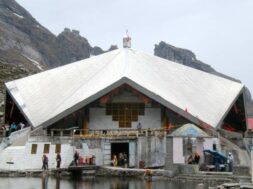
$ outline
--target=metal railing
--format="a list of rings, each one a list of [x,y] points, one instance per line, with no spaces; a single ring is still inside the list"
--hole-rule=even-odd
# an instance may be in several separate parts
[[[112,129],[108,130],[103,129],[99,130],[99,129],[94,130],[88,129],[76,129],[72,130],[66,129],[51,129],[48,131],[44,131],[44,136],[51,137],[65,137],[84,138],[97,138],[116,137],[131,137],[150,136],[166,136],[166,132],[167,131],[162,128],[157,128],[153,129]]]

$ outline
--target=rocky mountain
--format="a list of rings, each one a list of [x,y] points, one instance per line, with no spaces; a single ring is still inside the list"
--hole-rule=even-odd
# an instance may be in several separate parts
[[[52,33],[33,18],[31,14],[22,7],[14,0],[0,0],[0,65],[1,69],[0,80],[0,104],[3,98],[3,82],[16,78],[18,78],[41,71],[62,65],[106,52],[108,52],[98,47],[93,47],[89,44],[88,40],[81,36],[77,30],[71,30],[65,27],[64,31],[57,36]],[[112,46],[107,50],[112,50],[118,47],[116,46]]]
[[[192,51],[185,49],[175,47],[165,42],[161,41],[160,43],[155,45],[154,53],[155,55],[184,65],[200,70],[216,75],[222,77],[238,82],[240,82],[240,81],[236,79],[223,74],[218,72],[209,65],[204,63],[197,59],[195,54]],[[250,91],[246,88],[246,104],[247,112],[248,116],[253,117],[253,101],[251,97]]]

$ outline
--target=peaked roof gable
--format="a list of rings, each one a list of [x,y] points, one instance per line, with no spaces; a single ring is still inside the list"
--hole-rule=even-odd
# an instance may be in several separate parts
[[[186,124],[182,126],[171,133],[170,135],[176,137],[196,137],[194,138],[199,137],[209,137],[209,135],[205,132],[196,126],[197,125],[191,124]]]
[[[51,124],[87,104],[125,82],[167,107],[186,117],[195,123],[200,120],[212,126],[217,126],[224,117],[236,99],[242,91],[243,85],[239,83],[188,67],[183,65],[127,48],[116,50],[73,63],[57,68],[17,80],[6,83],[6,87],[18,106],[34,127],[41,126],[47,126]]]

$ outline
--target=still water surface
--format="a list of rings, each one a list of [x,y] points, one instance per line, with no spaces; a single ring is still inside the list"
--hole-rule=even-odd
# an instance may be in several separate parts
[[[101,178],[87,177],[80,180],[66,179],[60,178],[62,179],[51,178],[47,178],[49,179],[43,181],[41,178],[0,178],[0,189],[206,189],[209,187],[206,185],[204,185],[197,182],[175,182],[163,180],[155,180],[151,182],[147,182],[141,179],[117,178]]]

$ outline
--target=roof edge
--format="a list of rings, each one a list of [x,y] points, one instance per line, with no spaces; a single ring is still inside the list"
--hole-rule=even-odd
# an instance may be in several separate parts
[[[6,102],[6,97],[7,93],[9,94],[11,98],[14,102],[17,107],[22,114],[31,126],[34,127],[33,123],[32,122],[27,115],[27,113],[30,114],[28,113],[30,112],[25,113],[25,112],[21,106],[19,104],[16,99],[12,94],[10,90],[7,86],[6,84],[8,83],[4,83],[5,91],[6,89],[5,100],[5,104]],[[12,83],[15,84],[15,82]],[[16,89],[16,86],[15,87]],[[20,96],[21,98],[21,95]]]
[[[219,128],[221,127],[222,123],[228,114],[233,105],[235,104],[241,94],[243,94],[244,97],[244,91],[245,87],[243,84],[242,87],[234,99],[228,107],[227,110],[223,115],[218,123],[216,127]],[[245,102],[244,104],[245,113],[246,115]]]

